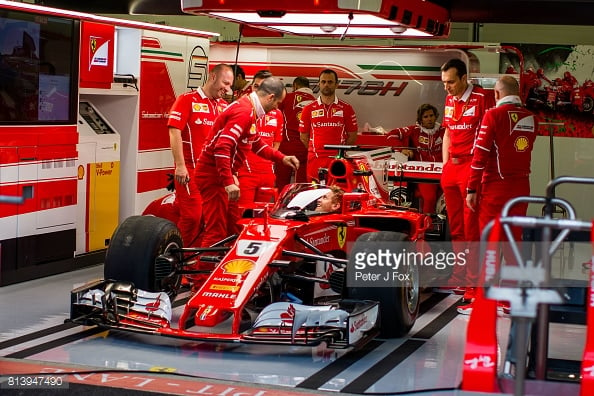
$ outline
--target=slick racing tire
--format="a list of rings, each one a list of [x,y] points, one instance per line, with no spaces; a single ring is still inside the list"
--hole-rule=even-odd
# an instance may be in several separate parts
[[[584,98],[583,105],[583,112],[587,113],[591,113],[593,111],[594,105],[594,99],[591,97],[587,96]]]
[[[106,253],[104,268],[104,278],[114,280],[132,282],[137,288],[147,291],[154,292],[165,291],[170,297],[174,297],[181,282],[181,276],[175,274],[175,263],[181,262],[181,257],[176,257],[172,260],[156,260],[159,256],[169,252],[173,249],[183,248],[181,235],[175,224],[168,220],[152,216],[130,216],[114,232]]]
[[[419,313],[420,295],[418,267],[414,264],[398,271],[409,274],[409,279],[402,282],[403,287],[347,287],[348,298],[374,300],[379,302],[380,310],[380,338],[396,338],[406,336],[414,324]],[[382,242],[382,246],[393,246],[396,250],[398,242],[409,241],[408,235],[402,233],[385,231],[365,233],[357,239],[351,253],[352,258],[356,253],[377,253],[378,242]],[[353,270],[352,267],[346,270]]]

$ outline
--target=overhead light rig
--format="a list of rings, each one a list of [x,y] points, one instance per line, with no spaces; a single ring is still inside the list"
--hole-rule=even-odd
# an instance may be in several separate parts
[[[234,0],[181,0],[182,11],[189,14],[204,15],[227,21],[239,23],[250,27],[288,34],[304,36],[334,37],[419,38],[447,38],[450,30],[449,11],[441,6],[425,0],[303,0],[299,1],[289,0],[252,0],[248,1]]]

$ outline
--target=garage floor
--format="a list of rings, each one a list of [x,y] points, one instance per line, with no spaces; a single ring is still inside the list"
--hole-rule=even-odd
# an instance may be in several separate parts
[[[277,346],[225,344],[198,342],[101,330],[95,327],[82,327],[63,322],[69,315],[69,292],[74,286],[102,276],[102,266],[97,266],[69,273],[0,288],[0,374],[6,373],[6,367],[16,367],[20,364],[35,364],[21,370],[77,372],[81,382],[101,370],[99,382],[117,386],[123,383],[123,375],[130,381],[130,369],[138,372],[136,385],[127,386],[139,388],[139,383],[152,383],[155,379],[142,381],[140,374],[162,373],[169,383],[198,378],[209,383],[191,384],[192,392],[182,391],[180,384],[165,386],[159,391],[206,394],[238,394],[238,386],[249,386],[252,391],[242,394],[288,394],[292,392],[376,394],[467,394],[456,390],[460,387],[467,317],[455,314],[460,297],[452,295],[424,294],[421,316],[407,338],[388,340],[376,339],[359,351],[329,350],[322,346],[314,348]],[[566,362],[567,367],[579,366],[583,349],[585,334],[585,326],[551,324],[549,357],[557,362]],[[505,353],[511,320],[503,316],[497,323],[501,354]],[[571,384],[563,391],[564,395],[578,394],[577,385]],[[214,385],[227,387],[217,393],[200,388]],[[575,373],[557,373],[558,376],[570,376]]]

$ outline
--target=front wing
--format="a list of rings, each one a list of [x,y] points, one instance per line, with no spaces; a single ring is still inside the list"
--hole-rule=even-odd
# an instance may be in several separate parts
[[[286,302],[278,302],[267,305],[249,326],[242,325],[245,330],[237,328],[211,328],[199,327],[182,330],[174,321],[174,311],[169,297],[163,292],[153,293],[136,289],[132,283],[100,280],[88,283],[71,292],[71,310],[70,321],[84,325],[97,325],[104,328],[167,336],[188,339],[212,341],[278,344],[314,346],[326,341],[328,347],[333,348],[361,347],[379,333],[379,305],[377,301],[359,300],[342,300],[330,305],[309,306]]]

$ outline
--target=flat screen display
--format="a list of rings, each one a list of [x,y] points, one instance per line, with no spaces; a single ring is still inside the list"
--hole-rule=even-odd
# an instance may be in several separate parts
[[[60,17],[15,11],[1,10],[0,15],[0,124],[74,123],[76,119],[77,91],[78,29],[78,21]]]

